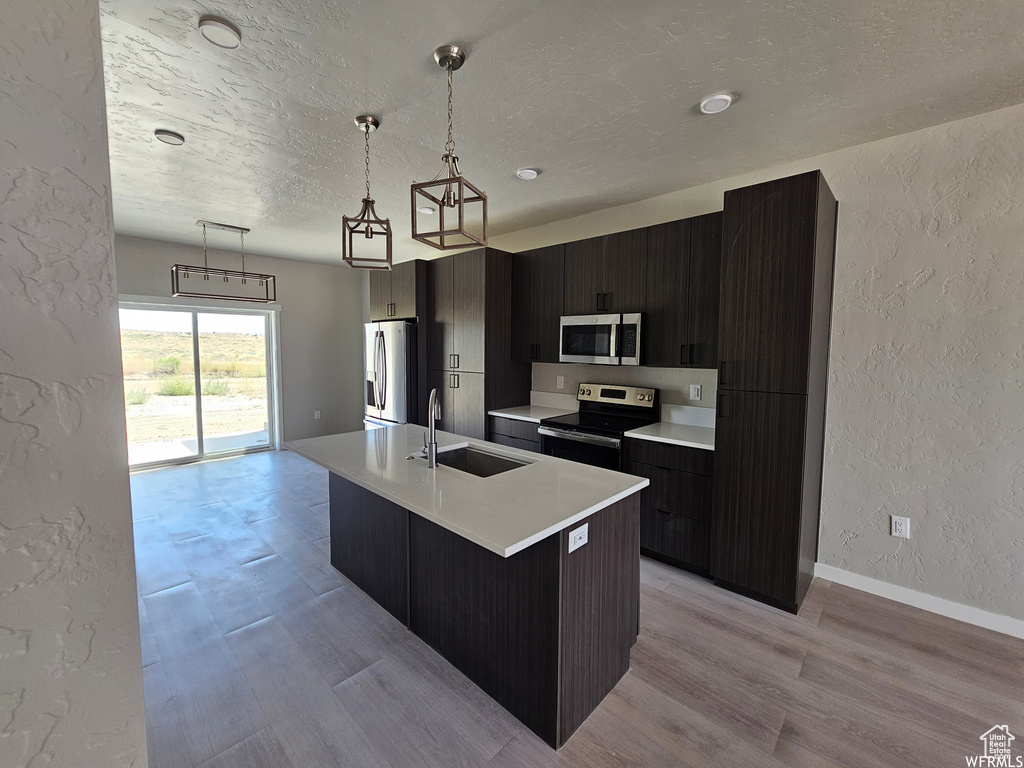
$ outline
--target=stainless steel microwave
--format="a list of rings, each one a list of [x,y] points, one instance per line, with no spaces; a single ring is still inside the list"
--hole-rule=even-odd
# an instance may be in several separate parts
[[[640,365],[641,321],[640,313],[612,314],[562,316],[560,322],[560,343],[559,362],[615,365]]]

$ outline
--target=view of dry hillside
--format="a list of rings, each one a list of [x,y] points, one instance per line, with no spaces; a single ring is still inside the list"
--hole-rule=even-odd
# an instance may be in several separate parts
[[[129,446],[196,439],[194,365],[191,333],[123,329],[121,336]],[[264,432],[267,428],[268,412],[265,358],[266,354],[265,336],[239,333],[200,333],[201,379],[204,437]]]

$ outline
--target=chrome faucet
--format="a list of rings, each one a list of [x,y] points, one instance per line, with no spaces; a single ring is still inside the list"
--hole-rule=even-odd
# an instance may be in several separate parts
[[[437,468],[436,420],[441,417],[441,412],[440,403],[438,399],[438,390],[435,388],[430,391],[428,409],[429,413],[428,418],[429,438],[424,437],[427,441],[425,447],[428,468]]]

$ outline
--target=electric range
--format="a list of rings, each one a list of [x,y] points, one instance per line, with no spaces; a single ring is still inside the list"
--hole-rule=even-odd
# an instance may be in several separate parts
[[[539,430],[544,454],[619,471],[621,464],[621,440],[625,432],[660,421],[660,400],[658,389],[585,383],[580,385],[577,394],[580,409],[575,413],[541,420]]]

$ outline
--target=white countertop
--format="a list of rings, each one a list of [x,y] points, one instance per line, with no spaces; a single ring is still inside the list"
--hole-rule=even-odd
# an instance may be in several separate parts
[[[625,437],[635,438],[713,451],[715,442],[715,428],[710,428],[662,421],[657,423],[626,432]]]
[[[476,445],[491,452],[525,460],[530,464],[484,479],[443,465],[431,470],[423,459],[405,460],[410,453],[419,453],[425,428],[413,424],[306,439],[286,443],[284,447],[357,484],[505,558],[648,486],[650,480],[438,431],[438,447]]]
[[[576,412],[576,410],[533,405],[521,406],[488,411],[488,415],[530,422],[539,424],[541,419],[550,418]]]

